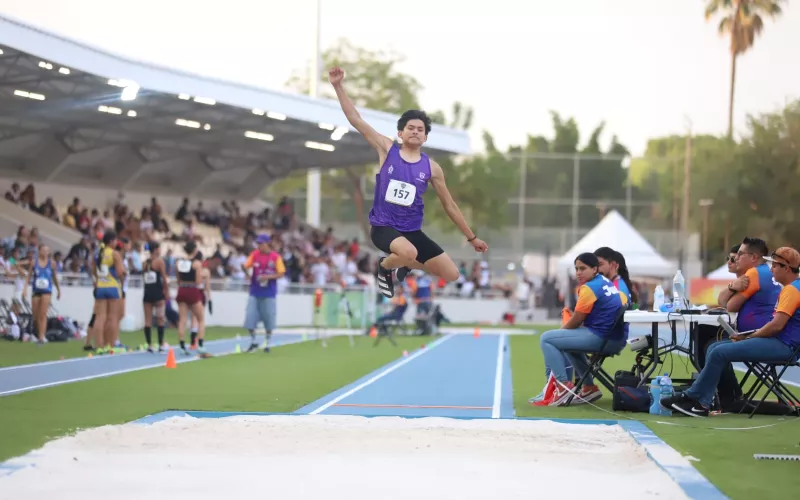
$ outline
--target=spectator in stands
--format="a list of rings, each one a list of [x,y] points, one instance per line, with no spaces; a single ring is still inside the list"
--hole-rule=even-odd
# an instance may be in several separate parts
[[[83,208],[80,203],[80,199],[78,197],[74,197],[72,203],[68,208],[67,212],[77,219],[80,215],[83,210]]]
[[[309,269],[310,278],[309,282],[310,282],[318,286],[323,286],[329,282],[331,275],[330,269],[325,259],[317,255],[310,258],[311,265]]]
[[[57,273],[62,273],[64,269],[63,255],[61,251],[57,251],[53,254],[53,258],[56,268]]]
[[[128,262],[129,271],[131,275],[141,275],[143,270],[142,249],[142,245],[138,241],[135,243],[131,242],[130,249],[126,254],[126,258]]]
[[[28,238],[26,255],[32,256],[36,255],[40,241],[39,238],[39,231],[37,227],[32,227],[29,233]]]
[[[154,225],[150,213],[149,209],[147,207],[143,207],[141,211],[139,223],[139,229],[141,237],[144,241],[152,241],[154,233]]]
[[[21,206],[30,210],[35,210],[38,206],[36,203],[35,189],[33,184],[29,184],[22,192],[20,195],[19,203]]]
[[[248,254],[244,249],[239,249],[234,257],[229,258],[228,273],[234,280],[243,281],[247,278],[243,266],[247,259]]]
[[[82,208],[79,213],[77,220],[77,228],[81,233],[86,234],[90,234],[92,228],[90,212],[87,208]]]
[[[175,214],[175,220],[188,223],[191,219],[189,204],[189,198],[184,198],[181,204]]]
[[[14,203],[19,203],[21,195],[20,185],[18,183],[14,182],[11,187],[9,191],[7,191],[5,195],[6,199]]]
[[[89,268],[88,264],[91,251],[91,238],[87,235],[83,235],[80,241],[73,245],[70,249],[65,260],[65,264],[71,272],[88,272]]]
[[[289,199],[284,196],[279,202],[277,209],[277,218],[275,222],[275,228],[277,229],[284,230],[289,229],[294,217],[294,209]]]
[[[8,253],[18,245],[21,239],[27,242],[27,229],[24,225],[20,225],[17,231],[15,236],[7,237],[2,240],[3,253]]]
[[[171,248],[167,250],[167,251],[164,257],[164,261],[166,268],[166,272],[168,276],[175,276],[175,259],[174,254]]]
[[[150,212],[154,226],[158,228],[162,227],[161,222],[163,221],[162,214],[162,207],[154,196],[151,200]],[[169,229],[167,228],[166,232],[169,232]]]
[[[53,201],[52,197],[48,197],[38,210],[41,215],[55,222],[60,222],[60,218],[56,207]]]
[[[182,237],[184,241],[188,242],[191,241],[202,243],[204,238],[196,232],[194,225],[194,220],[190,218],[185,224],[185,226]]]

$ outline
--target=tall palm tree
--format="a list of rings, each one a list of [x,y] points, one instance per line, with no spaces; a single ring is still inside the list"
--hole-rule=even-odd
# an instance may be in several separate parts
[[[707,21],[720,12],[723,16],[718,25],[719,34],[730,38],[731,68],[727,136],[732,139],[734,98],[735,90],[736,66],[738,56],[753,47],[756,36],[760,35],[764,27],[762,15],[768,15],[773,19],[782,13],[781,4],[784,0],[708,0],[705,11],[705,17]]]

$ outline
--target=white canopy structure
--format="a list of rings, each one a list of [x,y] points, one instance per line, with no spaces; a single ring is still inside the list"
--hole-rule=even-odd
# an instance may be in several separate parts
[[[726,263],[717,269],[709,273],[706,277],[707,279],[720,280],[731,280],[736,279],[736,275],[728,271]]]
[[[671,264],[618,212],[614,210],[610,212],[587,234],[559,259],[559,268],[568,271],[573,270],[574,260],[579,254],[586,252],[594,252],[597,248],[606,246],[622,253],[632,277],[641,277],[664,278],[671,277],[675,272],[675,266]]]

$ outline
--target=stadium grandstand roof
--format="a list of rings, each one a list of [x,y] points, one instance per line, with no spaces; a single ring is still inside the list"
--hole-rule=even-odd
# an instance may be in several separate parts
[[[347,123],[336,101],[246,86],[182,72],[120,57],[36,28],[0,14],[0,176],[71,185],[93,186],[144,192],[181,194],[213,198],[252,199],[273,181],[294,171],[316,167],[333,168],[374,162],[377,157],[368,145]],[[429,154],[469,154],[469,138],[465,132],[437,126],[426,144]],[[394,138],[397,116],[371,110],[361,110],[363,116],[380,132]]]

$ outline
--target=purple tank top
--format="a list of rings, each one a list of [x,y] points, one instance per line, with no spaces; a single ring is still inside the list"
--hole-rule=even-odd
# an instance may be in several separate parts
[[[430,161],[428,155],[422,153],[420,161],[413,163],[406,162],[400,155],[400,148],[397,144],[393,144],[389,151],[386,159],[376,177],[376,181],[373,205],[369,215],[369,220],[372,226],[388,226],[402,232],[416,231],[421,229],[424,215],[424,206],[423,195],[427,188],[431,175]]]

